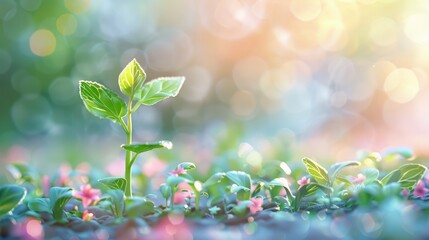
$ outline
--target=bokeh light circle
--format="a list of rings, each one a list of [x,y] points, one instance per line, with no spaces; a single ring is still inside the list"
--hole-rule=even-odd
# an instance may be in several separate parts
[[[233,0],[220,0],[218,1],[204,0],[199,1],[200,9],[199,11],[202,24],[209,32],[218,37],[229,40],[235,40],[243,38],[254,32],[258,29],[265,14],[265,0],[249,0],[245,1]]]
[[[62,34],[67,36],[72,34],[76,31],[77,27],[77,21],[75,17],[71,14],[64,14],[58,17],[56,22],[57,30]]]
[[[380,17],[373,21],[370,27],[369,36],[370,38],[376,45],[381,46],[389,46],[395,44],[397,37],[398,32],[397,29],[397,23],[393,20],[389,18],[384,17]]]
[[[419,91],[419,83],[418,79],[416,75],[412,70],[404,68],[398,68],[391,72],[386,79],[384,83],[384,90],[390,100],[399,103],[405,103],[410,101],[416,96]]]
[[[429,43],[429,33],[427,30],[427,24],[429,21],[429,15],[427,14],[416,14],[410,16],[405,20],[404,27],[404,32],[407,37],[412,41],[419,44],[425,44]]]
[[[55,51],[56,45],[56,39],[52,32],[46,29],[40,29],[34,32],[33,32],[30,38],[30,46],[31,50],[34,54],[38,56],[45,57],[50,55]]]
[[[319,16],[322,11],[322,4],[320,0],[292,0],[290,4],[290,10],[294,16],[298,19],[302,21],[311,21],[315,19]]]
[[[25,134],[29,135],[33,135],[42,133],[48,130],[51,122],[50,119],[52,113],[52,109],[48,101],[44,97],[34,94],[29,95],[24,96],[13,104],[11,111],[12,120],[19,131]]]
[[[82,13],[86,11],[90,8],[91,2],[91,0],[64,0],[64,4],[67,9],[71,12],[77,14]]]

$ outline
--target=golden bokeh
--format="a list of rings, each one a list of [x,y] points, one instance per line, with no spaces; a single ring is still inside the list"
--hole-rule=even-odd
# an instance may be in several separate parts
[[[44,57],[51,55],[55,50],[56,46],[56,39],[53,33],[50,31],[46,29],[40,29],[32,33],[29,41],[31,50],[34,54],[39,56]]]
[[[57,30],[62,34],[66,36],[73,34],[76,31],[77,27],[77,21],[75,17],[71,14],[64,14],[58,17],[56,22]]]
[[[412,100],[416,96],[419,91],[419,82],[416,75],[412,70],[404,68],[398,68],[390,73],[385,81],[384,86],[384,90],[390,100],[399,103],[406,103]]]
[[[89,9],[91,4],[91,0],[64,0],[65,7],[71,12],[77,14],[83,13]]]

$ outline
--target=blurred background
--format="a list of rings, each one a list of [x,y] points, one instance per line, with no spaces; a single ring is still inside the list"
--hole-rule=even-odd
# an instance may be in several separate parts
[[[117,83],[118,74],[131,59],[136,58],[144,68],[149,79],[163,76],[184,75],[187,79],[179,96],[150,107],[142,107],[134,116],[135,141],[173,140],[174,150],[169,152],[160,150],[147,155],[148,161],[157,156],[167,161],[194,161],[203,173],[213,163],[220,163],[225,158],[245,157],[247,166],[260,167],[263,162],[275,160],[297,162],[304,156],[330,161],[351,160],[359,150],[380,151],[391,147],[408,146],[421,156],[429,156],[429,117],[427,113],[429,100],[428,74],[429,70],[429,2],[424,0],[194,0],[133,0],[120,2],[109,0],[1,0],[0,8],[0,163],[24,160],[48,172],[65,163],[76,166],[82,163],[105,167],[121,175],[124,153],[118,146],[126,140],[119,125],[94,117],[87,112],[78,96],[78,81],[82,79],[99,82],[120,93]]]

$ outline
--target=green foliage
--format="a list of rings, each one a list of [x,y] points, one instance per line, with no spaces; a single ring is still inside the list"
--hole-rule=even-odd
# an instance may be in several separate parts
[[[359,162],[355,161],[345,161],[347,162],[342,162],[331,165],[330,169],[329,170],[329,177],[332,179],[336,179],[336,178],[340,171],[344,169],[345,167],[354,166],[359,166],[360,164]]]
[[[240,200],[249,200],[251,195],[250,191],[251,187],[251,180],[250,175],[244,172],[240,171],[230,171],[226,173],[226,177],[231,181],[237,185],[235,193],[237,193],[237,199]]]
[[[26,189],[20,186],[14,185],[6,185],[1,187],[0,188],[0,217],[7,214],[10,214],[13,209],[23,201],[27,193]]]
[[[241,218],[245,217],[249,210],[248,209],[248,205],[253,203],[249,200],[244,200],[239,203],[232,208],[232,212],[237,216]]]
[[[294,204],[294,209],[295,211],[299,211],[301,202],[304,197],[308,197],[314,195],[318,190],[322,190],[323,191],[327,194],[329,194],[333,192],[333,189],[329,187],[327,187],[321,184],[315,183],[308,183],[310,184],[306,184],[298,188],[295,199]]]
[[[206,188],[213,185],[218,184],[225,178],[226,174],[223,172],[219,172],[214,174],[210,177],[203,183],[203,187]]]
[[[410,163],[411,164],[406,164],[395,170],[386,175],[385,177],[381,179],[381,184],[386,185],[393,182],[398,182],[402,188],[410,188],[416,185],[417,182],[421,179],[425,172],[427,168],[424,166],[420,164]]]
[[[254,191],[251,193],[251,197],[255,197],[262,189],[264,186],[264,182],[258,182],[255,187]]]
[[[167,181],[166,181],[169,186],[171,187],[176,186],[181,183],[184,182],[189,182],[191,181],[187,178],[180,176],[168,176]]]
[[[53,213],[50,206],[50,200],[47,198],[35,198],[28,202],[28,208],[33,211],[38,213],[45,212],[52,214],[54,214]]]
[[[132,196],[131,168],[138,154],[157,148],[164,148],[171,149],[172,143],[168,141],[163,141],[148,143],[132,144],[132,113],[136,111],[141,104],[148,105],[152,105],[167,98],[177,96],[184,82],[185,77],[165,77],[156,79],[145,84],[146,75],[144,71],[134,58],[123,70],[119,75],[118,82],[121,92],[125,95],[129,97],[128,105],[115,93],[99,83],[88,81],[80,81],[79,86],[80,95],[87,110],[97,117],[110,119],[115,122],[119,123],[122,127],[126,135],[126,144],[120,146],[126,150],[125,162],[125,177],[126,181],[125,194],[128,196]],[[133,107],[134,99],[138,102]],[[126,122],[123,120],[126,116]]]
[[[16,182],[20,184],[26,182],[28,182],[34,184],[36,179],[38,178],[38,174],[36,170],[23,163],[11,163],[6,167],[12,176],[16,181]]]
[[[370,184],[374,182],[378,179],[379,175],[379,170],[375,168],[367,168],[362,171],[364,172],[362,172],[365,177],[365,179],[364,184],[366,185]]]
[[[132,198],[127,198],[125,201],[125,213],[128,218],[135,218],[144,216],[149,215],[155,213],[155,206],[153,202],[152,201],[148,201],[144,198],[140,197],[130,197]]]
[[[307,171],[315,180],[317,182],[323,185],[328,185],[331,183],[330,182],[327,170],[321,166],[316,162],[308,158],[305,158],[302,160],[307,169]]]
[[[127,181],[126,180],[126,179],[118,177],[106,177],[108,178],[99,179],[98,181],[110,189],[115,190],[120,190],[125,191]]]
[[[268,184],[268,185],[270,188],[270,195],[273,197],[278,196],[283,187],[283,189],[285,189],[287,195],[288,205],[291,205],[294,200],[295,197],[293,195],[291,190],[290,190],[288,181],[284,178],[278,178],[271,180]]]
[[[171,192],[171,187],[168,185],[164,183],[165,184],[161,184],[160,189],[160,191],[163,197],[164,197],[167,201],[168,197],[169,199],[172,193]]]
[[[175,97],[179,92],[184,82],[185,78],[183,77],[161,77],[163,78],[158,78],[147,83],[143,87],[138,90],[134,96],[138,102],[136,106],[140,104],[149,105],[153,105],[161,101],[170,97]]]
[[[172,149],[172,143],[169,141],[159,141],[157,142],[151,142],[141,143],[137,143],[126,145],[121,145],[122,148],[128,151],[130,151],[139,154],[143,152],[149,151],[153,149],[160,148]]]
[[[139,64],[134,58],[123,70],[120,74],[119,77],[118,82],[121,92],[126,95],[130,97],[133,97],[134,93],[139,89],[141,88],[146,78],[146,74]]]
[[[115,122],[122,122],[121,118],[126,115],[126,105],[124,101],[115,93],[104,86],[98,83],[89,81],[83,81],[83,80],[79,82],[80,92],[80,96],[83,101],[85,106],[89,112],[98,117],[103,118],[107,118]]]
[[[383,186],[377,183],[371,184],[364,188],[360,189],[357,195],[357,204],[361,207],[371,207],[375,204],[381,204],[385,201],[392,198],[400,198],[401,187],[400,183],[393,182]]]
[[[49,205],[53,215],[54,220],[58,222],[64,222],[66,221],[63,216],[64,211],[63,210],[63,209],[66,204],[72,197],[72,189],[67,187],[52,187],[49,192]]]
[[[183,162],[177,165],[180,166],[182,169],[187,170],[191,170],[196,168],[196,165],[194,163],[188,162]]]
[[[109,206],[112,213],[116,218],[120,218],[124,215],[123,214],[125,207],[125,196],[123,191],[119,190],[109,190],[107,193],[107,197],[109,198],[111,203]]]

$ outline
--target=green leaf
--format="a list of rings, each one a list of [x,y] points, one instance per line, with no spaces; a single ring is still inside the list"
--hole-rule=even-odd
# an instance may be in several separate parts
[[[20,186],[14,185],[6,185],[1,187],[0,188],[0,217],[4,215],[8,214],[18,205],[23,201],[27,193],[26,189]]]
[[[79,83],[80,92],[80,96],[83,101],[85,106],[89,112],[96,116],[100,118],[106,118],[110,119],[115,122],[120,122],[122,117],[124,117],[126,113],[126,105],[124,101],[115,93],[104,86],[98,83],[94,82],[81,80]]]
[[[255,197],[262,189],[264,185],[264,182],[258,182],[256,185],[255,189],[254,190],[251,194],[251,197]]]
[[[183,162],[177,165],[180,166],[182,169],[187,170],[191,170],[196,168],[195,164],[190,162]]]
[[[390,198],[399,197],[402,189],[400,184],[398,183],[391,183],[386,185],[382,187],[383,191],[383,195],[385,199]]]
[[[49,204],[53,214],[54,220],[60,222],[64,222],[63,215],[63,209],[65,205],[72,197],[72,189],[67,187],[52,187],[49,192],[49,200],[50,200]]]
[[[208,209],[211,215],[215,215],[222,209],[217,206],[214,206]]]
[[[106,177],[108,178],[99,179],[98,181],[110,189],[115,190],[120,190],[125,191],[126,186],[127,182],[126,179],[118,177]]]
[[[329,174],[331,178],[331,179],[335,179],[339,172],[346,167],[353,166],[359,166],[360,164],[359,162],[355,161],[348,161],[346,162],[340,162],[332,165],[329,170]]]
[[[367,186],[366,186],[358,191],[357,196],[357,201],[358,205],[363,207],[367,206],[371,206],[371,203],[374,201],[380,202],[383,198],[383,191],[382,186],[381,186],[377,184],[371,184]]]
[[[125,212],[128,218],[135,218],[148,215],[155,213],[155,207],[153,202],[149,201],[148,202],[145,198],[139,197],[134,197],[130,198],[125,199]]]
[[[111,200],[112,204],[112,213],[115,217],[119,218],[122,217],[123,212],[125,207],[125,201],[124,203],[125,196],[123,191],[121,190],[109,190],[107,193],[107,194]]]
[[[183,182],[192,182],[188,179],[180,176],[169,176],[167,179],[167,185],[169,185],[171,187],[175,186]]]
[[[238,186],[245,187],[239,193],[237,196],[238,200],[246,200],[250,199],[251,193],[250,194],[251,184],[251,180],[250,175],[244,172],[238,171],[230,171],[226,173],[226,177],[234,183],[238,185]],[[244,190],[248,188],[248,191]]]
[[[168,185],[164,183],[165,184],[161,184],[160,189],[160,191],[162,195],[165,199],[168,199],[171,195],[171,187]]]
[[[350,187],[354,185],[353,182],[346,178],[342,176],[337,175],[335,179],[336,180],[340,182],[345,184],[345,185]]]
[[[50,207],[50,200],[47,198],[38,198],[31,200],[28,204],[28,208],[33,211],[36,212],[47,212],[52,214],[52,211]]]
[[[33,183],[36,181],[34,180],[38,178],[38,172],[34,169],[23,163],[13,163],[9,165],[6,168],[11,174],[14,179],[19,182],[26,182]]]
[[[251,187],[251,180],[250,175],[244,172],[240,171],[230,171],[226,173],[226,177],[232,181],[234,183],[240,186],[246,187],[246,188],[250,189]]]
[[[327,170],[314,161],[308,158],[305,158],[302,160],[307,169],[307,171],[315,180],[317,182],[323,185],[327,185],[330,184],[329,178]]]
[[[140,89],[136,92],[135,97],[138,101],[138,104],[153,105],[160,101],[168,98],[177,96],[184,82],[185,78],[183,77],[162,77],[151,81],[147,83]]]
[[[364,172],[362,172],[365,177],[365,179],[364,184],[367,185],[372,183],[378,179],[379,175],[379,170],[375,168],[367,168],[362,171]]]
[[[308,184],[302,185],[302,186],[298,188],[296,195],[295,202],[295,209],[297,212],[300,208],[300,204],[302,200],[304,197],[308,197],[316,193],[318,191],[316,190],[321,190],[325,192],[326,193],[332,193],[333,191],[333,189],[317,183],[310,183]]]
[[[133,59],[122,71],[119,76],[119,77],[118,81],[121,92],[126,95],[130,97],[133,97],[134,93],[139,89],[140,89],[144,82],[146,78],[146,74],[142,68],[136,60],[137,59]]]
[[[292,192],[289,187],[289,184],[286,178],[276,178],[271,181],[270,181],[268,185],[272,188],[271,189],[270,193],[272,198],[278,196],[282,188],[285,189],[287,196],[289,205],[293,202],[295,197],[294,196],[292,193]]]
[[[391,172],[382,179],[381,181],[383,185],[387,185],[389,183],[394,182],[398,182],[402,188],[409,188],[414,187],[414,186],[423,176],[427,168],[424,166],[420,164],[410,163],[411,164],[406,164],[402,166],[398,169]]]
[[[213,185],[220,183],[224,177],[227,175],[223,172],[220,172],[213,174],[210,178],[205,181],[203,185],[203,188],[206,188]]]
[[[121,147],[128,151],[130,151],[138,154],[144,152],[149,151],[153,149],[160,148],[164,148],[171,149],[172,147],[172,143],[169,141],[160,141],[156,142],[152,142],[140,143],[125,145],[121,145]]]
[[[190,183],[194,183],[195,180],[194,179],[190,174],[184,173],[185,174],[180,174],[179,177],[186,179],[187,182]]]
[[[240,202],[241,203],[236,205],[232,208],[232,212],[237,216],[243,218],[245,215],[248,211],[248,205],[253,203],[248,200],[244,200]]]
[[[241,191],[246,191],[244,192],[250,191],[250,189],[246,187],[242,186],[240,186],[233,184],[235,185],[232,185],[230,189],[231,193],[237,193]]]

